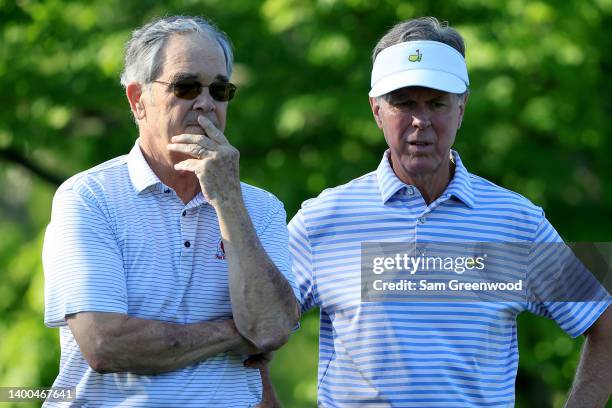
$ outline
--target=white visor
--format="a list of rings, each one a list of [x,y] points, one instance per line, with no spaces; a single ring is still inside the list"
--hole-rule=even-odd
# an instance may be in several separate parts
[[[444,43],[433,41],[410,41],[397,44],[384,49],[377,55],[372,69],[370,97],[378,97],[403,87],[418,86],[430,88],[452,93],[460,94],[465,92],[469,84],[467,69],[463,56],[454,48]]]

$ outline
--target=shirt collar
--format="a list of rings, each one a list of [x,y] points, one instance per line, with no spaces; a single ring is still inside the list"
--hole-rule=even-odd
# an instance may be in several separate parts
[[[137,139],[128,156],[127,163],[131,182],[139,194],[149,187],[155,186],[162,190],[166,187],[163,184],[155,174],[146,161],[139,146],[139,139]]]
[[[447,187],[444,193],[442,193],[456,198],[470,208],[474,208],[475,203],[473,187],[471,181],[471,177],[465,166],[463,164],[459,155],[456,151],[451,150],[455,164],[455,170],[453,178]]]
[[[449,184],[441,196],[455,197],[469,207],[473,209],[474,203],[473,190],[469,174],[462,162],[459,155],[456,151],[451,150],[455,164],[455,173]],[[394,172],[390,164],[389,155],[389,149],[384,154],[382,159],[376,171],[377,179],[382,200],[384,204],[400,190],[408,186],[401,181]]]

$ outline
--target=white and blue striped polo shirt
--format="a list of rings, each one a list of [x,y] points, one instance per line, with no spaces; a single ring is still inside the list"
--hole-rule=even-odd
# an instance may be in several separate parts
[[[259,370],[243,367],[243,356],[228,352],[172,372],[149,376],[126,373],[99,374],[92,370],[84,359],[65,319],[65,315],[86,311],[122,313],[141,318],[181,324],[228,319],[232,316],[227,277],[227,266],[215,211],[200,193],[185,206],[174,191],[161,182],[145,161],[137,141],[129,155],[119,157],[72,177],[59,188],[54,198],[51,220],[46,232],[43,254],[45,278],[45,323],[50,327],[60,327],[61,353],[60,371],[54,387],[76,387],[77,400],[71,406],[88,407],[112,406],[133,407],[248,407],[260,402],[262,388]],[[298,294],[291,270],[285,213],[282,203],[267,191],[242,183],[242,190],[245,203],[261,243],[270,257]],[[59,403],[47,403],[46,406],[67,406]]]
[[[387,152],[376,170],[344,185],[323,191],[317,198],[306,201],[288,226],[294,273],[300,290],[303,310],[320,306],[318,401],[322,407],[513,407],[515,380],[519,360],[517,344],[516,315],[525,310],[552,318],[571,336],[577,336],[585,331],[605,309],[609,302],[407,302],[361,302],[361,242],[528,242],[556,242],[562,240],[544,216],[543,211],[521,196],[467,172],[457,153],[453,152],[456,168],[453,179],[439,198],[427,206],[418,189],[399,180],[390,166]]]

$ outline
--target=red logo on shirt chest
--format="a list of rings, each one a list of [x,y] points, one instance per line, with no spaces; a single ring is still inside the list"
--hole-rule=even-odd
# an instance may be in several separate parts
[[[215,254],[216,259],[223,260],[227,259],[226,258],[226,256],[223,242],[224,241],[220,240],[217,246],[216,255]]]

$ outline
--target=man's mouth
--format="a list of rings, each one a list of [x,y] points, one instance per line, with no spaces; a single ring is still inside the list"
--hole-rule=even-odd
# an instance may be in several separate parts
[[[413,146],[428,146],[432,144],[433,143],[421,141],[410,141],[409,144]]]

